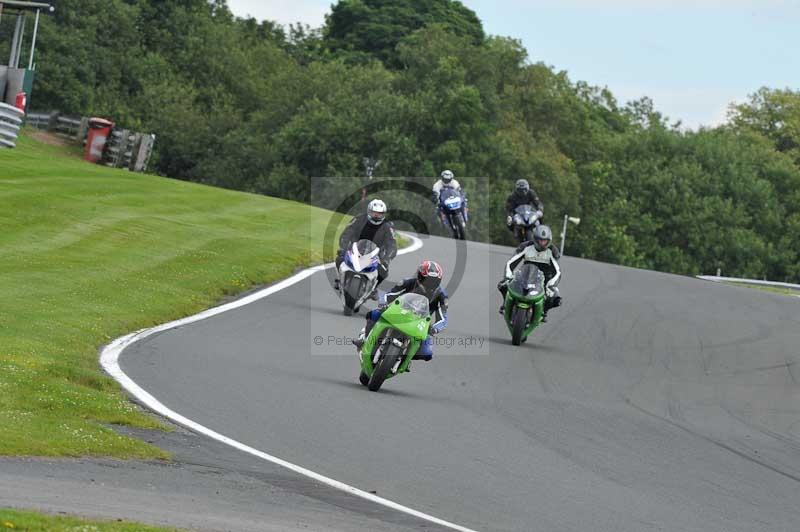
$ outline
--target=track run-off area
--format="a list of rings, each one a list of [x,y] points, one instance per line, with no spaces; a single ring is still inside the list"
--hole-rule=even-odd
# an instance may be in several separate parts
[[[363,312],[346,318],[322,268],[243,306],[162,330],[117,346],[120,373],[180,419],[173,419],[197,431],[199,427],[294,467],[296,476],[318,475],[319,490],[340,490],[373,506],[369,519],[380,519],[383,511],[390,529],[398,511],[425,528],[439,527],[487,531],[796,531],[800,526],[800,312],[797,298],[564,256],[561,289],[564,301],[521,347],[514,347],[498,309],[501,299],[496,287],[512,248],[423,236],[423,247],[395,258],[390,268],[392,282],[411,275],[422,258],[442,263],[450,297],[448,329],[437,338],[433,362],[414,361],[409,374],[387,381],[377,394],[358,384],[359,363],[350,341],[364,324]]]

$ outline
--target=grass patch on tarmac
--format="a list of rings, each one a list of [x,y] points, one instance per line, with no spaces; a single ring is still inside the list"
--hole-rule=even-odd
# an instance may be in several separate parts
[[[123,334],[196,313],[215,304],[223,297],[289,276],[300,266],[321,262],[321,253],[312,250],[309,241],[320,241],[332,213],[293,202],[112,169],[82,162],[74,148],[43,144],[23,135],[16,149],[0,150],[0,362],[0,455],[103,456],[126,458],[167,458],[164,452],[141,441],[117,434],[108,425],[118,424],[144,428],[163,428],[157,420],[129,402],[115,381],[103,373],[98,364],[98,348]]]
[[[151,532],[176,531],[180,529],[153,527],[131,522],[119,521],[105,521],[91,520],[65,516],[51,516],[32,512],[6,509],[0,509],[0,531],[61,532]]]

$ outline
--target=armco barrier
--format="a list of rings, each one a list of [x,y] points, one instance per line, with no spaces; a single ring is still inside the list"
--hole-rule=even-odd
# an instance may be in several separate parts
[[[24,116],[24,112],[10,105],[4,103],[0,103],[0,147],[5,147],[14,148],[15,144],[22,121]]]
[[[697,278],[710,281],[719,282],[727,282],[740,284],[765,286],[779,288],[784,288],[797,291],[800,295],[800,285],[782,282],[765,281],[761,280],[748,279],[714,276],[704,275],[698,275]]]

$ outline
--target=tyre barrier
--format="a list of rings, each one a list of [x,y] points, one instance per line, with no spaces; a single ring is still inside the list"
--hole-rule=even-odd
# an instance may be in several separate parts
[[[4,103],[0,103],[0,147],[15,148],[15,144],[24,116],[24,112],[16,107]]]

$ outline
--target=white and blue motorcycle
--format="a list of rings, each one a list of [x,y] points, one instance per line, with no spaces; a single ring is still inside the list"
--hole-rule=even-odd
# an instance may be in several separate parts
[[[438,207],[441,221],[452,230],[453,238],[460,240],[466,239],[466,226],[468,217],[466,207],[466,202],[462,191],[449,187],[443,187],[439,194],[439,203]]]
[[[339,269],[339,295],[343,302],[343,314],[349,316],[359,311],[360,306],[372,295],[377,286],[378,271],[380,264],[380,248],[370,240],[363,239],[352,244],[351,248],[347,250]]]

